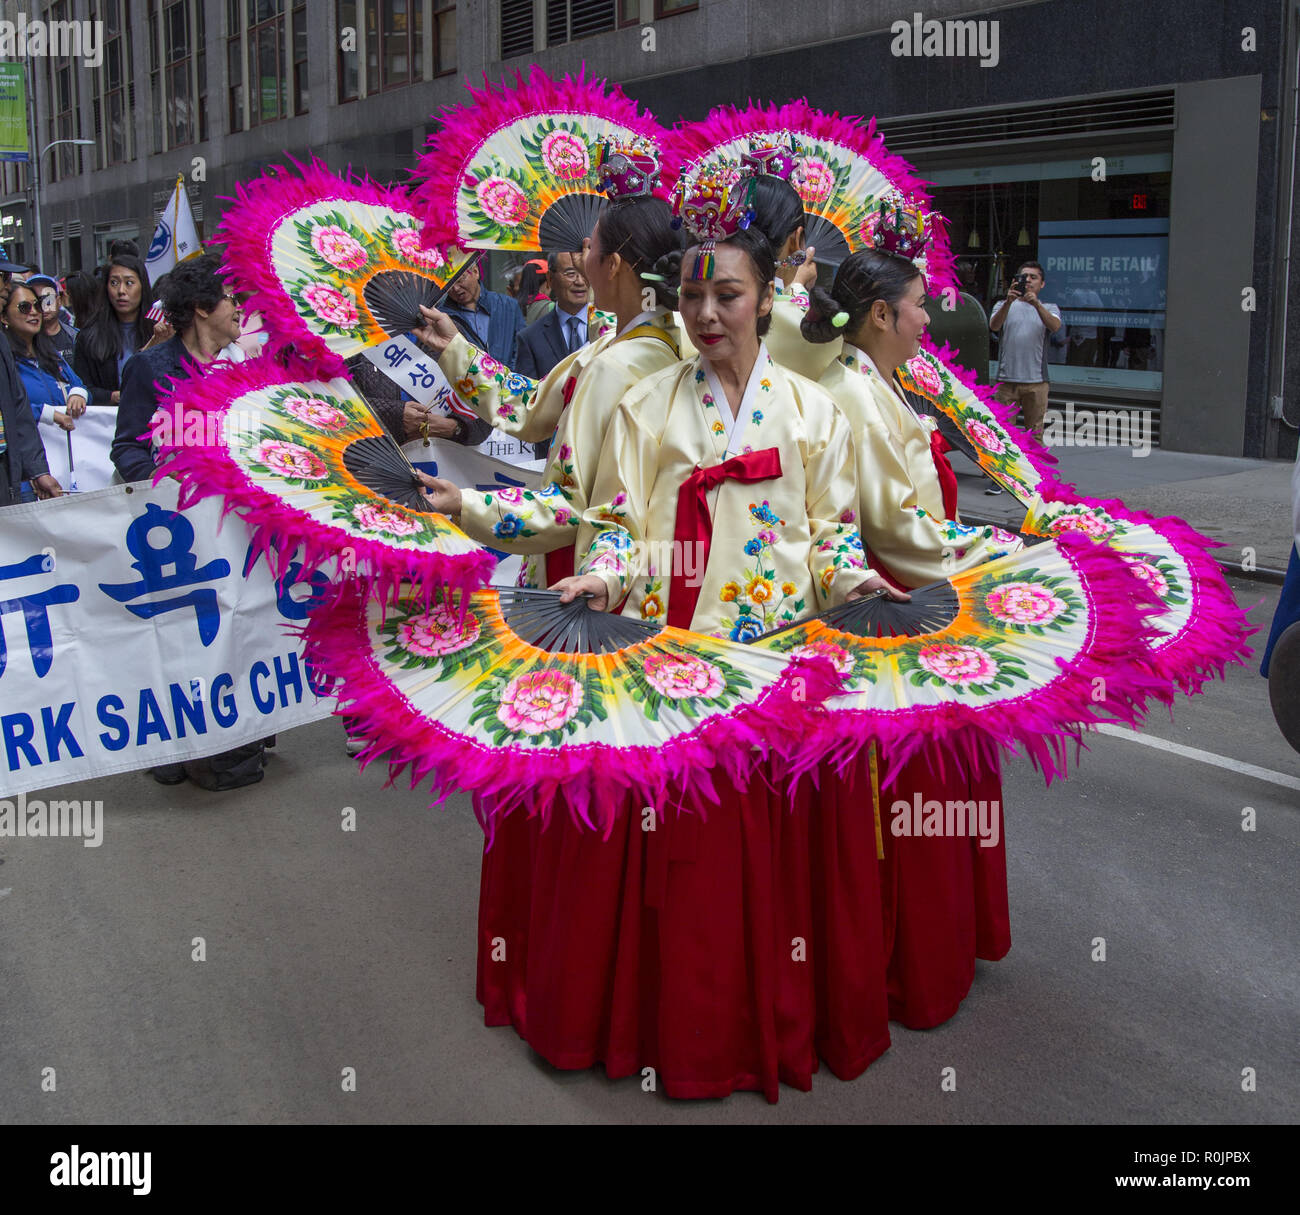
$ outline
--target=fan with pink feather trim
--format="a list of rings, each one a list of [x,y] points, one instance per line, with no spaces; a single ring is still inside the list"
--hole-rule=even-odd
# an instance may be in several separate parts
[[[385,601],[403,584],[415,584],[424,595],[474,591],[488,582],[496,558],[430,507],[411,464],[350,383],[343,379],[300,381],[273,359],[262,357],[174,383],[154,417],[151,430],[160,450],[157,477],[172,476],[181,481],[181,507],[216,494],[247,523],[255,552],[264,553],[277,575],[300,549],[307,570],[337,559],[340,573],[366,582]]]
[[[248,308],[263,315],[273,354],[288,346],[311,363],[316,374],[344,375],[344,360],[391,337],[421,326],[420,305],[435,306],[467,259],[422,246],[419,218],[411,198],[402,190],[335,174],[317,159],[308,164],[276,169],[237,187],[237,196],[223,217],[215,238],[225,245],[225,274],[237,290],[248,293]]]
[[[931,198],[907,161],[888,152],[873,120],[869,121],[822,112],[801,99],[781,105],[718,106],[701,122],[680,122],[664,139],[665,175],[680,176],[687,164],[720,157],[739,161],[755,143],[770,138],[777,142],[795,141],[801,162],[791,182],[799,191],[808,217],[806,241],[816,247],[818,260],[836,266],[850,251],[872,247],[881,202],[911,204],[921,213],[931,237],[923,261],[929,289],[934,293],[955,285],[954,262],[942,217],[927,206]]]
[[[483,89],[469,88],[474,102],[446,110],[437,118],[442,127],[431,136],[415,172],[421,180],[413,195],[426,212],[425,245],[528,251],[576,250],[582,248],[606,199],[592,151],[601,140],[623,145],[640,142],[658,145],[665,131],[615,86],[579,75],[556,80],[534,65],[527,81],[518,73],[514,85],[486,83]]]

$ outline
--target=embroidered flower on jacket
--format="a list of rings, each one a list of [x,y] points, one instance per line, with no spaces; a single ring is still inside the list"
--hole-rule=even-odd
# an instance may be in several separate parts
[[[642,619],[650,619],[662,615],[664,609],[662,601],[657,594],[647,594],[643,600],[640,609]]]
[[[749,597],[753,602],[761,604],[771,601],[773,594],[773,585],[771,581],[762,577],[756,577],[747,584],[746,590]]]
[[[501,538],[513,538],[519,534],[523,525],[522,518],[512,513],[506,513],[503,518],[492,527],[493,534]]]
[[[762,624],[755,616],[744,616],[739,619],[729,634],[730,640],[747,643],[761,636],[765,632]]]
[[[742,594],[742,588],[737,582],[729,581],[721,587],[720,596],[721,600],[725,602],[733,602]]]

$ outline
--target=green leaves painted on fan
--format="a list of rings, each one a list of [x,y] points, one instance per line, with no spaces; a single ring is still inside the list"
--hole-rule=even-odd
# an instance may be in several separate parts
[[[978,696],[989,695],[995,690],[1014,688],[1017,682],[1027,682],[1028,674],[1020,657],[999,651],[999,642],[974,637],[958,639],[912,642],[896,650],[899,672],[915,687],[934,686],[953,689]]]
[[[297,306],[300,316],[318,333],[324,335],[339,335],[362,340],[366,332],[366,324],[358,307],[356,294],[323,280],[300,280],[286,286],[286,292]]]
[[[385,660],[404,670],[421,669],[434,674],[437,681],[441,682],[466,671],[488,672],[500,653],[482,634],[480,619],[470,610],[462,616],[459,610],[433,603],[427,611],[422,603],[412,603],[410,607],[402,606],[392,609],[375,631],[388,647],[383,656]]]
[[[339,211],[331,210],[294,221],[298,247],[321,274],[331,277],[338,275],[348,278],[365,271],[372,259],[372,237]]]
[[[1034,567],[982,578],[973,587],[974,617],[993,633],[1042,636],[1058,632],[1077,622],[1084,605],[1067,577],[1047,575]]]
[[[663,708],[682,713],[692,720],[699,720],[707,709],[728,710],[754,688],[748,676],[730,664],[715,657],[708,660],[686,652],[675,654],[667,650],[657,650],[642,657],[628,656],[614,674],[648,720],[658,722]]]
[[[520,663],[519,673],[509,677],[505,673],[483,685],[475,698],[469,720],[472,725],[479,723],[494,745],[523,744],[539,747],[561,745],[584,725],[607,720],[608,711],[604,703],[606,692],[603,679],[596,670],[574,667],[567,669],[541,669]]]
[[[864,685],[876,683],[880,654],[855,637],[847,637],[847,644],[841,644],[819,629],[810,639],[810,629],[806,626],[784,631],[754,643],[759,647],[787,654],[792,657],[821,658],[829,661],[843,680],[843,686],[846,693],[859,689]]]

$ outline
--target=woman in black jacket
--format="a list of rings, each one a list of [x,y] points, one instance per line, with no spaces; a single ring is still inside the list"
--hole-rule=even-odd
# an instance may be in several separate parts
[[[78,333],[73,352],[73,368],[90,391],[92,405],[118,404],[122,369],[128,359],[139,351],[159,344],[172,336],[169,328],[157,328],[147,314],[155,298],[144,263],[137,257],[121,254],[114,257],[106,268],[103,303],[89,324]]]

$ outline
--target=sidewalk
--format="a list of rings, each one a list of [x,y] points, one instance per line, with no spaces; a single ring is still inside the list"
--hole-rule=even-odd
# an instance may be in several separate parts
[[[1212,555],[1240,571],[1244,549],[1254,549],[1254,563],[1259,570],[1286,571],[1293,542],[1291,532],[1291,462],[1201,455],[1151,449],[1146,456],[1135,455],[1132,447],[1054,447],[1058,477],[1090,497],[1121,499],[1127,506],[1159,516],[1176,515],[1201,532],[1226,544]],[[966,522],[991,522],[1014,528],[1024,519],[1024,510],[1009,493],[990,497],[983,492],[990,483],[969,460],[954,451],[950,457],[959,482],[959,511]]]

